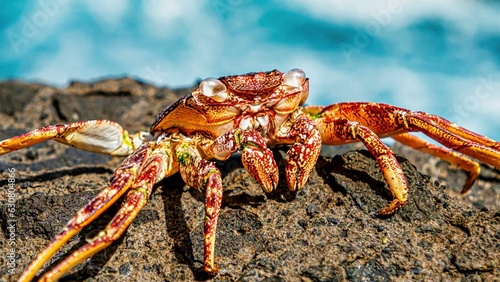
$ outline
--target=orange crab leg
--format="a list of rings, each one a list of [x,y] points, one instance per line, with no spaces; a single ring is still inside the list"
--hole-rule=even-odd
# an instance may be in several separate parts
[[[151,181],[151,177],[157,177],[157,167],[161,162],[162,170],[171,175],[176,170],[172,168],[172,162],[165,156],[161,161],[156,158],[151,157],[154,143],[149,142],[144,144],[136,151],[124,160],[121,166],[116,170],[109,186],[98,194],[95,198],[75,215],[49,245],[41,252],[20,277],[18,281],[31,281],[37,272],[54,254],[58,249],[81,230],[110,207],[114,203],[128,190],[132,188],[127,197],[126,203],[105,230],[98,235],[94,241],[104,242],[104,245],[109,245],[107,241],[116,239],[116,236],[109,237],[108,234],[117,234],[119,236],[132,220],[136,213],[142,206],[142,199],[140,193],[142,193],[159,180]],[[43,277],[49,281],[55,280],[63,275],[74,266],[93,254],[105,247],[102,243],[93,243],[86,245],[74,253],[59,264]],[[99,239],[102,234],[106,235],[105,239]],[[131,213],[126,215],[124,211]],[[154,152],[161,152],[161,149]],[[133,209],[134,204],[137,210]],[[94,248],[90,245],[96,245]],[[163,173],[159,176],[163,177]]]
[[[278,135],[272,140],[280,144],[293,144],[287,152],[288,156],[285,168],[288,188],[293,191],[300,190],[306,182],[316,163],[320,153],[322,143],[321,136],[314,122],[298,111],[295,117],[292,118],[293,122],[284,124],[282,128],[277,130]]]
[[[329,125],[329,120],[342,119],[354,121],[368,128],[381,137],[394,136],[395,140],[399,140],[408,145],[429,152],[463,168],[470,174],[462,192],[467,192],[479,173],[478,166],[468,159],[445,148],[441,148],[418,139],[401,134],[405,132],[420,131],[448,148],[464,154],[496,167],[500,167],[500,143],[456,125],[443,118],[421,112],[415,112],[402,108],[380,103],[370,103],[352,102],[335,104],[328,106],[309,106],[302,109],[304,113],[314,120],[320,130],[324,144],[336,145],[348,143],[354,141],[336,133],[334,126]]]
[[[115,155],[120,156],[127,156],[141,144],[152,136],[145,132],[140,132],[131,136],[128,133],[122,126],[115,122],[108,120],[91,120],[89,121],[75,122],[67,124],[52,125],[37,129],[15,137],[0,141],[0,155],[31,146],[44,141],[50,140],[54,140],[80,149],[98,153]]]
[[[205,210],[204,233],[204,271],[213,276],[217,273],[218,269],[215,265],[214,260],[216,229],[217,222],[222,200],[223,191],[221,175],[220,171],[216,168],[215,163],[206,160],[202,158],[196,148],[187,144],[181,144],[176,150],[177,158],[181,175],[186,184],[205,193]]]
[[[144,145],[133,154],[126,158],[120,167],[116,170],[108,188],[102,191],[90,202],[83,208],[78,211],[75,216],[67,224],[63,229],[45,249],[41,252],[20,277],[18,281],[31,281],[37,272],[54,254],[58,249],[79,232],[82,228],[86,226],[106,210],[131,187],[134,182],[136,176],[139,169],[143,164],[147,157],[150,149],[148,146]]]
[[[456,152],[443,147],[440,147],[415,136],[407,133],[401,133],[403,134],[394,135],[390,137],[401,143],[411,147],[415,149],[429,154],[439,158],[459,167],[466,171],[468,175],[466,182],[461,192],[463,194],[469,191],[471,187],[479,176],[480,172],[480,164]]]
[[[415,114],[422,115],[437,125],[444,128],[451,133],[461,137],[467,140],[483,145],[492,149],[499,150],[500,152],[500,142],[498,142],[485,136],[478,134],[451,122],[445,119],[435,115],[429,114],[422,112],[415,112]]]
[[[470,131],[436,115],[427,114],[422,112],[415,112],[402,108],[380,103],[371,103],[352,102],[348,103],[339,103],[324,107],[322,106],[316,106],[304,107],[303,111],[313,119],[319,121],[325,118],[344,118],[352,121],[356,121],[363,125],[368,127],[381,137],[385,137],[405,132],[416,131],[420,131],[443,145],[449,148],[496,167],[500,167],[500,143],[489,138]],[[329,132],[321,130],[324,143],[333,145],[346,143],[347,141],[331,135],[327,136]]]
[[[87,243],[62,261],[51,270],[41,277],[41,281],[55,281],[75,266],[96,253],[105,248],[120,237],[132,222],[140,211],[146,204],[153,189],[153,185],[163,178],[165,172],[170,173],[165,165],[171,162],[169,154],[161,151],[161,149],[153,152],[149,151],[152,155],[146,159],[142,158],[141,161],[145,161],[136,178],[133,185],[130,189],[126,196],[125,201],[117,213],[107,226],[95,237]],[[149,145],[149,148],[143,150],[151,149]]]
[[[407,182],[401,167],[390,148],[382,142],[378,136],[369,128],[358,123],[341,118],[324,118],[317,121],[317,125],[326,137],[332,136],[332,138],[348,141],[361,141],[372,155],[374,156],[384,176],[385,180],[394,199],[390,204],[379,211],[379,214],[388,215],[393,213],[407,202],[408,188]]]
[[[442,118],[420,112],[410,112],[403,116],[408,125],[408,129],[420,131],[447,147],[464,154],[496,167],[500,167],[500,143],[483,136],[471,132]]]
[[[216,226],[222,200],[223,190],[220,171],[216,168],[214,163],[203,159],[198,150],[188,144],[181,144],[176,148],[177,158],[181,175],[187,184],[201,191],[205,191],[205,212],[204,235],[204,268],[205,272],[211,275],[215,275],[219,269],[214,262],[216,231]],[[242,155],[242,163],[252,176],[263,188],[267,192],[272,191],[276,186],[278,182],[278,169],[272,153],[267,147],[265,139],[256,130],[248,130],[234,129],[220,136],[213,141],[200,145],[207,157],[223,160],[227,159],[231,154],[237,151],[241,151]]]

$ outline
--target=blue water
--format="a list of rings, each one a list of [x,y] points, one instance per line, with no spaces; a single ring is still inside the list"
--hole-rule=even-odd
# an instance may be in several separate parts
[[[286,70],[297,67],[302,68],[311,79],[310,104],[328,104],[341,101],[377,101],[438,114],[478,132],[500,140],[500,7],[496,1],[464,1],[460,0],[424,1],[381,0],[367,1],[362,6],[336,0],[308,1],[287,0],[265,1],[229,0],[199,1],[173,1],[147,0],[142,2],[117,0],[91,1],[46,0],[42,1],[3,1],[0,5],[1,50],[0,57],[0,79],[19,79],[44,82],[64,87],[71,80],[91,80],[101,77],[133,76],[157,85],[176,87],[187,86],[200,78],[275,69]]]

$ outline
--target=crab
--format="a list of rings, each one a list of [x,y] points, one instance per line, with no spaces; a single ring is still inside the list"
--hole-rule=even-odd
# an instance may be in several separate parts
[[[130,134],[120,125],[110,120],[94,120],[47,126],[0,142],[0,155],[48,140],[54,140],[83,150],[116,156],[127,156],[122,164],[114,173],[108,186],[78,212],[35,259],[22,274],[18,281],[30,281],[62,246],[105,211],[119,199],[125,197],[122,206],[105,228],[85,244],[43,275],[39,280],[50,281],[57,280],[78,264],[108,246],[121,236],[147,202],[156,183],[178,172],[186,184],[205,193],[204,244],[204,270],[210,275],[215,275],[219,269],[214,262],[216,227],[222,200],[223,190],[221,173],[215,165],[215,160],[227,160],[233,153],[240,152],[243,166],[262,187],[265,192],[270,192],[278,186],[278,168],[270,147],[288,146],[285,168],[286,184],[291,191],[298,191],[304,186],[318,159],[322,145],[337,145],[361,141],[377,162],[394,199],[379,211],[379,215],[391,215],[406,203],[408,198],[408,185],[400,165],[390,148],[381,141],[381,137],[391,137],[401,143],[438,157],[463,169],[468,176],[461,193],[468,192],[479,175],[480,166],[477,160],[500,168],[500,143],[466,129],[438,116],[380,103],[356,102],[343,102],[325,106],[305,106],[309,91],[309,80],[301,69],[293,69],[283,73],[277,70],[206,79],[191,93],[164,109],[156,118],[149,131]],[[408,132],[420,131],[445,147],[435,145]]]

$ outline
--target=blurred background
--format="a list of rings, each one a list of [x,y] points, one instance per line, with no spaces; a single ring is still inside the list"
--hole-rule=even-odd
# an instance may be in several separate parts
[[[94,80],[104,77],[130,76],[158,86],[177,87],[190,86],[201,78],[277,69],[284,71],[297,67],[303,69],[311,80],[311,92],[309,104],[327,104],[343,101],[377,101],[437,114],[500,141],[500,3],[496,1],[474,1],[452,0],[433,1],[387,0],[360,1],[355,4],[337,0],[299,1],[294,0],[256,1],[241,0],[187,1],[166,1],[156,0],[134,1],[118,0],[96,1],[40,0],[36,1],[1,1],[0,6],[1,49],[0,56],[0,80],[17,79],[44,83],[64,87],[72,80]]]

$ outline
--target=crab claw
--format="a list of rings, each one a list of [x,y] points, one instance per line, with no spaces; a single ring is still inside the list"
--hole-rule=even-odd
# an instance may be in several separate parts
[[[288,188],[292,191],[300,190],[305,184],[316,163],[320,153],[322,142],[321,136],[313,121],[304,115],[299,115],[294,117],[294,122],[286,123],[279,132],[284,132],[275,138],[276,141],[284,144],[288,143],[293,144],[287,152],[288,156],[285,167],[287,183]]]
[[[265,138],[257,131],[253,130],[247,130],[235,129],[224,134],[219,137],[204,151],[210,156],[220,160],[225,160],[233,153],[240,150],[242,154],[242,162],[244,167],[251,175],[263,188],[264,192],[269,192],[276,188],[279,176],[278,167],[274,159],[273,153],[267,146]]]
[[[288,159],[285,168],[288,188],[293,191],[299,190],[304,186],[318,159],[321,147],[321,136],[317,130],[312,130],[310,136],[306,139],[304,143],[295,143],[288,151]]]
[[[277,165],[273,157],[272,151],[266,147],[259,147],[254,144],[250,144],[245,147],[242,152],[242,162],[245,168],[251,175],[263,188],[264,192],[270,192],[277,187],[278,180],[278,176],[279,174]]]
[[[152,140],[153,136],[146,132],[141,131],[131,136],[122,126],[115,122],[108,120],[90,120],[88,121],[74,122],[67,124],[62,124],[47,126],[25,133],[25,134],[0,141],[0,155],[6,154],[12,151],[18,150],[48,140],[54,140],[80,149],[103,154],[108,154],[118,156],[127,156],[139,147],[143,142]]]
[[[260,133],[254,130],[236,130],[234,133],[236,143],[238,144],[239,149],[242,153],[242,162],[244,167],[251,175],[263,188],[264,192],[270,192],[277,187],[279,172],[272,151],[267,147],[266,142]]]

